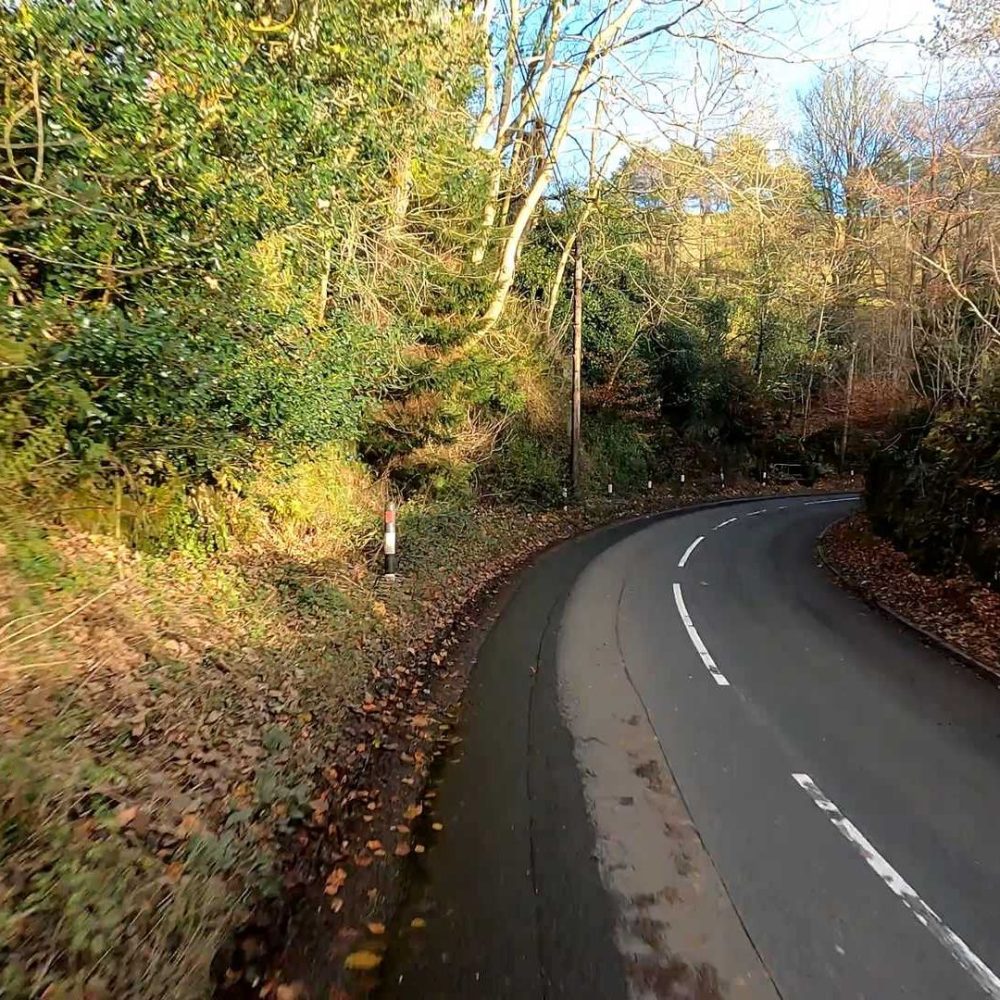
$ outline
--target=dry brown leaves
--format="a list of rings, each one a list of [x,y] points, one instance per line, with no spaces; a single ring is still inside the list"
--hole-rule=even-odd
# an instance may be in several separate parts
[[[873,534],[866,514],[857,514],[833,526],[826,534],[824,544],[826,555],[853,586],[924,629],[961,650],[984,665],[1000,672],[1000,594],[978,582],[969,573],[947,578],[918,571],[906,554],[897,550],[889,541]]]
[[[602,523],[701,499],[714,488],[690,485],[683,497],[662,489],[630,500],[597,500],[588,507],[533,513],[501,506],[479,510],[472,535],[443,531],[421,542],[400,532],[402,574],[393,587],[380,580],[378,559],[369,552],[321,553],[311,560],[267,544],[221,556],[209,567],[176,558],[143,560],[95,537],[67,534],[57,541],[68,564],[102,566],[117,579],[114,595],[82,608],[46,637],[68,665],[64,671],[29,676],[0,690],[0,737],[13,746],[55,722],[64,703],[79,711],[79,727],[69,751],[76,756],[59,764],[67,776],[79,772],[81,760],[113,768],[120,777],[113,787],[66,789],[67,801],[98,799],[114,818],[113,833],[149,854],[170,884],[199,877],[184,861],[192,843],[237,829],[253,850],[279,859],[288,885],[315,884],[329,919],[364,927],[381,901],[386,869],[427,848],[414,828],[426,818],[420,798],[435,756],[455,751],[452,710],[461,693],[465,667],[454,653],[464,630],[477,623],[478,600],[544,546]],[[76,607],[53,592],[45,621],[53,622]],[[94,838],[110,835],[98,823],[78,827]],[[233,873],[235,896],[250,869]],[[39,662],[54,651],[38,647]]]

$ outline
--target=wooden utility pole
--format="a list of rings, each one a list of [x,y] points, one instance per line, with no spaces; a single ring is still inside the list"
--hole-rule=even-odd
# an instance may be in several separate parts
[[[574,496],[579,496],[580,476],[581,431],[581,368],[582,346],[582,306],[583,264],[581,247],[582,241],[582,233],[578,233],[574,247],[573,320],[572,383],[571,421],[570,428],[570,474],[571,486]]]
[[[849,434],[854,380],[857,354],[857,342],[852,340],[850,363],[847,377],[845,407],[840,448],[840,464],[842,472],[845,466]]]

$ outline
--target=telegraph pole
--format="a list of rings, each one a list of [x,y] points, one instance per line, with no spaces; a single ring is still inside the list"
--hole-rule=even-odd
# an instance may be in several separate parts
[[[843,472],[846,462],[846,456],[848,444],[851,414],[853,390],[858,346],[857,341],[852,339],[850,363],[847,376],[844,415],[840,445],[840,471]]]
[[[574,248],[573,317],[572,390],[570,437],[570,476],[572,492],[575,497],[579,497],[580,475],[581,428],[581,367],[582,345],[582,305],[583,265],[581,248],[582,234],[578,232]]]

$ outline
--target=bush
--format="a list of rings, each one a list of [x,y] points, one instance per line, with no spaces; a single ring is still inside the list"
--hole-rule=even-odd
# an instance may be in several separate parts
[[[930,413],[927,409],[912,412],[898,424],[888,446],[874,455],[867,476],[867,502],[874,526],[929,570],[952,573],[964,562],[979,579],[1000,589],[1000,385],[994,385],[968,406]]]
[[[568,451],[565,445],[549,437],[533,435],[528,428],[522,426],[516,429],[507,439],[487,470],[484,485],[498,495],[518,502],[536,504],[544,506],[556,504],[562,499],[562,492],[568,483]]]
[[[588,492],[605,493],[610,482],[617,492],[637,491],[645,487],[650,475],[652,453],[647,438],[638,425],[608,413],[587,413],[583,418],[584,486]]]
[[[677,430],[692,442],[717,445],[724,448],[749,446],[767,438],[771,432],[772,413],[769,401],[739,360],[725,354],[715,340],[704,333],[681,326],[664,325],[657,332],[657,384],[660,395],[661,412]]]
[[[400,385],[402,348],[411,345],[449,346],[465,336],[461,315],[478,314],[489,283],[458,274],[448,250],[463,243],[488,177],[477,157],[455,154],[454,125],[465,121],[474,65],[460,15],[446,22],[431,0],[401,7],[391,0],[345,0],[292,6],[296,42],[285,31],[261,31],[256,6],[179,0],[167,12],[149,1],[116,5],[84,0],[73,4],[21,3],[0,19],[0,61],[10,70],[0,103],[13,159],[0,201],[7,223],[0,265],[0,463],[3,485],[25,493],[97,479],[122,481],[135,504],[166,482],[183,492],[249,472],[264,456],[292,463],[318,446],[354,442],[371,408]],[[399,158],[412,160],[416,198],[434,219],[396,255],[395,231],[384,216]],[[463,398],[466,406],[520,404],[503,372],[454,371],[453,380],[478,379]],[[37,153],[36,91],[44,111],[44,160]],[[379,245],[377,260],[363,248],[373,242]]]

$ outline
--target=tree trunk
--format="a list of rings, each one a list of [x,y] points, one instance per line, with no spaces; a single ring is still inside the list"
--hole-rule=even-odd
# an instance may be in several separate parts
[[[857,349],[857,343],[852,340],[851,356],[847,379],[844,418],[840,446],[840,463],[842,473],[845,466],[848,443],[854,380]]]
[[[483,43],[485,48],[484,59],[484,103],[473,134],[472,142],[473,148],[480,148],[492,124],[495,111],[495,72],[491,44],[491,29],[495,8],[495,0],[485,0],[482,16]],[[502,121],[497,128],[504,127]]]
[[[550,333],[555,310],[558,302],[559,294],[568,263],[591,211],[591,203],[587,202],[576,225],[561,253],[547,300],[546,313],[544,324],[544,330],[547,337]]]
[[[477,265],[482,263],[485,258],[488,249],[490,235],[496,222],[499,193],[503,168],[498,159],[494,166],[491,183],[483,213],[479,237],[472,255],[472,262]]]
[[[497,322],[503,313],[509,293],[514,281],[522,240],[553,170],[550,165],[542,171],[526,197],[506,237],[499,267],[496,278],[496,287],[493,298],[483,318],[484,328],[489,331]]]
[[[571,425],[570,434],[570,474],[571,486],[574,497],[578,497],[580,488],[581,416],[581,408],[582,334],[582,287],[583,265],[582,252],[579,238],[574,243],[574,307],[572,373]]]
[[[551,333],[552,323],[566,269],[577,240],[579,230],[572,233],[562,251],[557,266],[547,300],[544,324],[544,331],[547,338]]]
[[[815,363],[819,350],[825,315],[826,298],[824,293],[817,325],[810,361],[810,368],[803,408],[803,414],[801,436],[803,442],[807,436],[808,430],[808,424],[811,408],[811,400],[814,383]]]
[[[514,219],[506,237],[496,278],[496,289],[492,300],[483,317],[483,334],[493,328],[501,316],[514,280],[521,244],[535,211],[554,172],[556,159],[569,130],[575,110],[580,98],[587,89],[594,67],[607,52],[638,6],[639,0],[629,0],[615,19],[600,30],[591,41],[577,71],[573,84],[560,112],[549,149]]]

